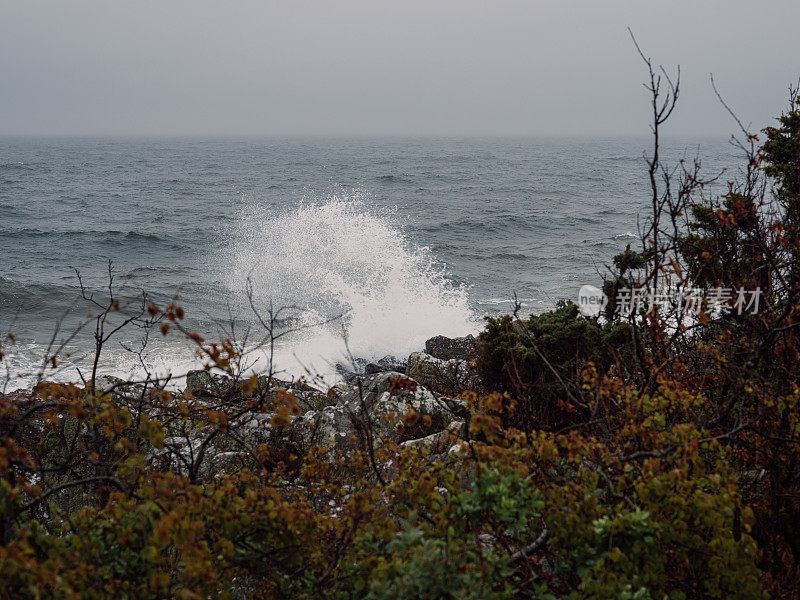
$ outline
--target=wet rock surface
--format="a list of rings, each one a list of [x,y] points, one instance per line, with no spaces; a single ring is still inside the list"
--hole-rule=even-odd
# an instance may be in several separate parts
[[[477,349],[477,340],[472,334],[464,337],[450,338],[443,336],[436,336],[427,340],[425,346],[425,353],[438,359],[445,360],[459,359],[460,360],[471,360],[476,357]]]

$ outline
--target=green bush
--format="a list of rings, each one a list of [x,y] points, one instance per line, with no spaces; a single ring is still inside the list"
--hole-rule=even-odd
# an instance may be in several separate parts
[[[560,426],[581,418],[582,407],[572,400],[580,393],[580,377],[583,366],[592,361],[599,370],[606,371],[620,359],[627,360],[627,347],[630,342],[630,328],[625,322],[602,325],[596,320],[583,317],[574,303],[561,301],[555,310],[531,316],[525,321],[516,321],[508,315],[497,318],[487,318],[487,328],[480,334],[477,364],[484,385],[490,390],[510,393],[518,402],[507,423],[527,431]]]

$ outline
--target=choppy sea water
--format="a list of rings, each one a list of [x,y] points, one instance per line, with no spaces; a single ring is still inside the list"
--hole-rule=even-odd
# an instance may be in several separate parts
[[[605,264],[636,237],[638,220],[646,217],[649,189],[643,153],[649,148],[649,138],[589,139],[564,138],[306,138],[179,139],[175,138],[0,138],[0,333],[12,327],[16,338],[1,366],[12,388],[25,386],[37,376],[48,343],[62,341],[87,318],[88,304],[79,301],[78,269],[89,292],[103,298],[109,259],[123,300],[133,298],[141,288],[162,304],[178,292],[188,315],[187,324],[210,338],[236,333],[257,340],[261,334],[245,291],[249,279],[256,308],[291,306],[285,326],[301,329],[281,339],[276,353],[279,366],[295,374],[307,369],[334,378],[332,365],[346,355],[373,360],[389,354],[401,356],[418,349],[432,334],[460,335],[479,330],[484,315],[507,312],[515,295],[528,313],[546,310],[562,298],[574,299],[581,284],[598,283]],[[108,345],[103,363],[106,373],[129,376],[143,366],[179,375],[197,362],[184,339],[155,336],[142,359],[132,354],[142,334],[134,329]],[[701,155],[707,175],[737,164],[737,152],[723,139],[669,141],[663,151],[671,159]],[[75,379],[91,348],[90,327],[66,344],[71,356],[47,378]]]

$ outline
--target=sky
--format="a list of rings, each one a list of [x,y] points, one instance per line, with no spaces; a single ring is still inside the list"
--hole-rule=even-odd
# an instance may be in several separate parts
[[[646,1],[384,0],[181,1],[163,0],[0,0],[0,134],[21,135],[243,135],[627,135],[648,133],[648,96],[641,84],[647,74],[626,30],[631,27],[644,51],[671,72],[681,64],[681,98],[666,132],[681,135],[727,135],[736,127],[713,94],[708,77],[713,72],[718,89],[742,120],[758,129],[771,123],[786,104],[787,87],[800,77],[800,1],[681,0]]]

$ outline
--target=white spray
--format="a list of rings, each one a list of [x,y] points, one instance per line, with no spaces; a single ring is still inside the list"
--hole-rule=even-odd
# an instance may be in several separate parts
[[[370,211],[358,195],[330,198],[323,202],[305,202],[293,209],[279,213],[264,207],[251,206],[244,212],[232,237],[227,283],[231,289],[242,289],[249,276],[257,300],[262,307],[272,300],[274,306],[295,306],[300,310],[300,322],[313,325],[341,315],[339,319],[303,331],[281,346],[276,358],[280,367],[294,373],[301,364],[319,374],[330,373],[333,364],[344,359],[347,347],[354,357],[375,360],[387,355],[403,357],[423,346],[426,339],[434,335],[458,336],[476,331],[479,323],[469,307],[466,289],[454,285],[446,278],[443,266],[435,260],[427,248],[413,246],[392,222],[397,217],[388,212]]]

